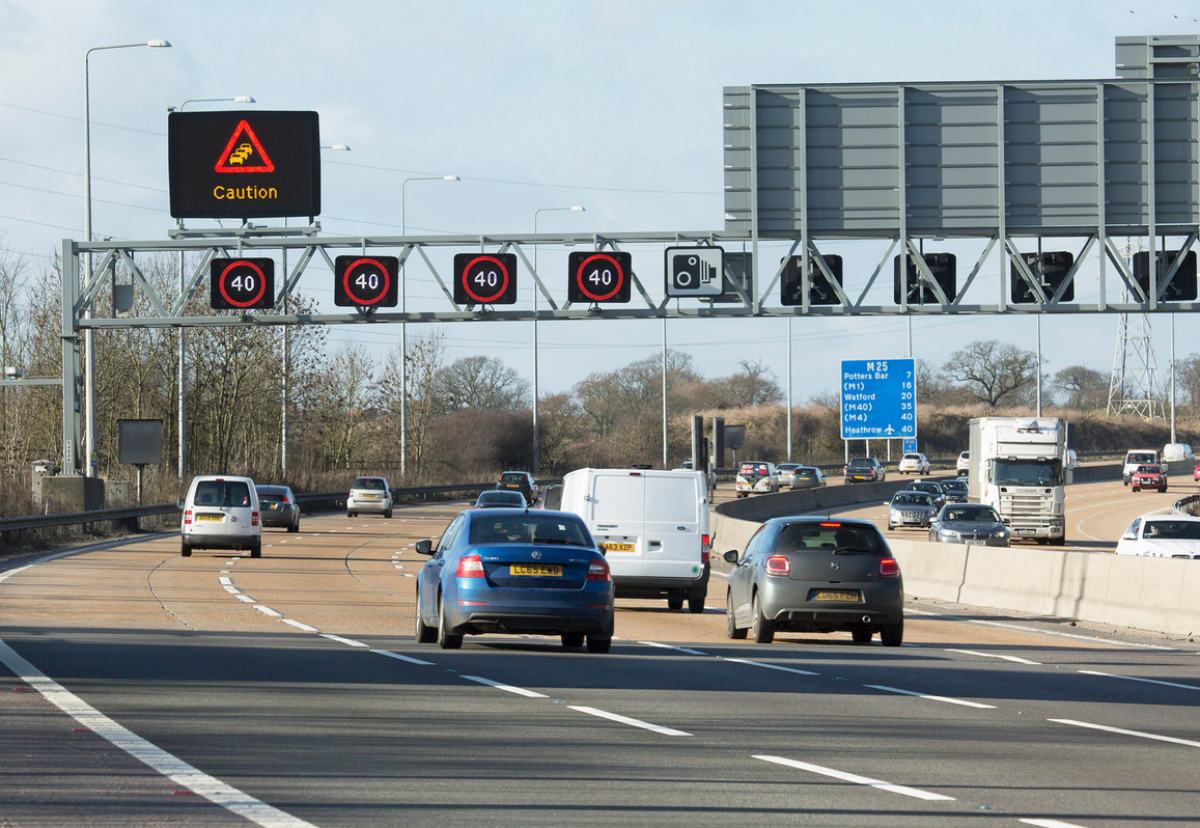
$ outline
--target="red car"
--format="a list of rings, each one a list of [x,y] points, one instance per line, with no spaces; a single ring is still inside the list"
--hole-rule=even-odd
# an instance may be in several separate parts
[[[1165,469],[1160,465],[1145,464],[1138,467],[1131,478],[1131,487],[1133,492],[1137,492],[1142,488],[1155,488],[1161,493],[1167,492],[1167,475]]]
[[[1194,481],[1200,481],[1200,465],[1197,465],[1194,470]]]

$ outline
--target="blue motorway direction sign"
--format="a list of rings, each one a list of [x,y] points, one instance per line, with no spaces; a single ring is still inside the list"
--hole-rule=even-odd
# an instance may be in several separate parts
[[[907,438],[903,440],[902,447],[902,452],[906,454],[918,452],[917,441],[915,438],[909,439]]]
[[[915,438],[917,433],[915,394],[915,362],[912,358],[911,359],[869,360],[842,361],[841,402],[842,439]]]

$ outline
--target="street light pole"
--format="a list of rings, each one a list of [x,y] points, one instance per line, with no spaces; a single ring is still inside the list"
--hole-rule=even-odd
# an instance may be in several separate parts
[[[400,366],[401,394],[401,478],[407,474],[407,358],[406,323],[401,321],[401,362]],[[432,181],[436,180],[459,181],[459,175],[445,175],[443,176],[424,176],[405,179],[401,186],[401,237],[406,234],[405,211],[405,186],[411,181]],[[402,262],[400,273],[400,308],[402,314],[406,313],[406,289],[405,264]]]
[[[85,411],[86,425],[85,429],[84,476],[95,477],[97,472],[96,463],[95,370],[94,336],[91,327],[84,330],[85,372]],[[85,154],[84,163],[85,241],[92,241],[91,178],[90,173],[90,91],[89,64],[90,54],[95,51],[142,47],[170,48],[170,42],[158,39],[144,42],[90,48],[85,53]],[[85,251],[82,275],[87,284],[91,279],[91,252]],[[89,307],[84,312],[85,320],[92,317]]]
[[[533,336],[532,340],[533,356],[532,410],[533,420],[533,473],[535,477],[540,471],[540,439],[538,409],[539,390],[538,375],[538,328],[536,314],[538,307],[538,290],[535,282],[533,298],[533,308],[535,315],[533,322]],[[575,205],[570,207],[544,208],[535,210],[533,228],[536,236],[537,230],[537,218],[539,213],[553,211],[564,211],[585,212],[584,206]],[[537,264],[538,244],[534,242],[534,271],[536,276]]]

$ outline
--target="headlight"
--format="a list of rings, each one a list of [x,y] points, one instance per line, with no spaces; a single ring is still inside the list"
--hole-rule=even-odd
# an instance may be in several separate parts
[[[1000,539],[1006,539],[1009,535],[1008,531],[1004,530],[999,530],[993,534],[993,537]]]
[[[955,538],[960,538],[961,534],[957,531],[950,529],[944,528],[940,530],[940,534],[948,537]]]

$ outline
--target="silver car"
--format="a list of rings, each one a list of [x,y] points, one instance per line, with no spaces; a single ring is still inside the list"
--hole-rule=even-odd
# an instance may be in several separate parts
[[[896,493],[889,504],[888,513],[888,530],[898,527],[912,526],[922,528],[929,526],[931,520],[937,512],[937,506],[932,496],[926,492],[914,490],[903,490]]]
[[[984,504],[970,503],[947,503],[929,525],[929,541],[947,543],[972,544],[1000,547],[1009,547],[1010,532],[1008,527],[992,507]]]

